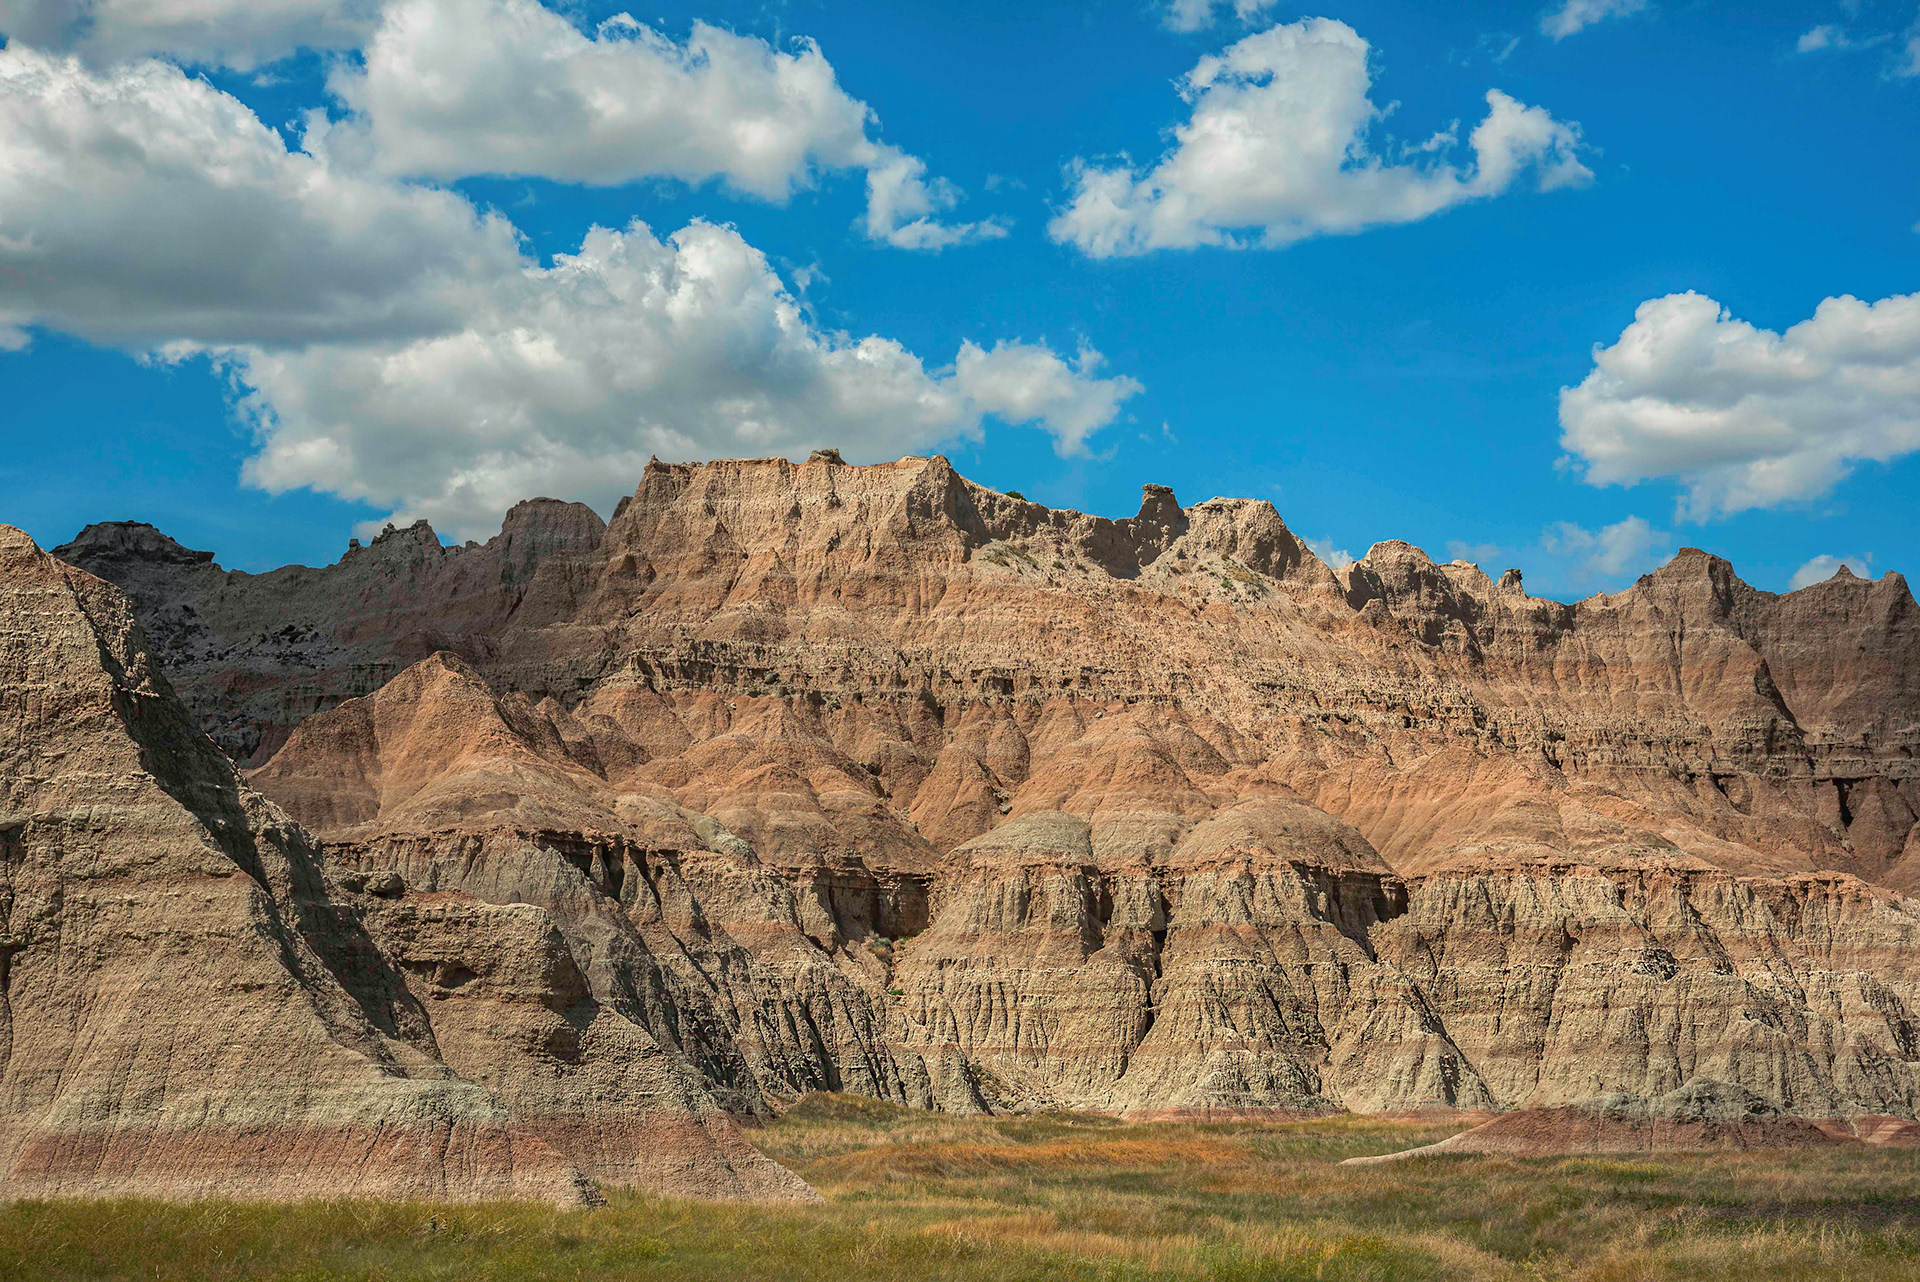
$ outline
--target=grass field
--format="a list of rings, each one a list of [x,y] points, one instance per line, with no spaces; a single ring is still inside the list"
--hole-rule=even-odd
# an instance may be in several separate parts
[[[508,1203],[463,1207],[332,1202],[300,1205],[61,1202],[0,1205],[0,1279],[613,1279],[760,1278],[834,1282],[867,1280],[1196,1278],[1230,1282],[1289,1279],[1920,1279],[1920,1151],[1831,1150],[1650,1160],[1432,1157],[1382,1167],[1339,1168],[1337,1159],[1430,1143],[1456,1128],[1360,1118],[1269,1124],[1125,1124],[1099,1117],[960,1118],[917,1113],[847,1096],[810,1099],[756,1136],[762,1149],[806,1176],[829,1199],[826,1207],[776,1208],[667,1202],[613,1193],[607,1207],[579,1213]]]

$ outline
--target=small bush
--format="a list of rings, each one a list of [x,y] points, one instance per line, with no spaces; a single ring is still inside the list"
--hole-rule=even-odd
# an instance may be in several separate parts
[[[1039,562],[1035,557],[1025,550],[1011,544],[997,542],[989,545],[981,554],[981,559],[990,564],[1004,568],[1023,567],[1027,569],[1039,569]]]

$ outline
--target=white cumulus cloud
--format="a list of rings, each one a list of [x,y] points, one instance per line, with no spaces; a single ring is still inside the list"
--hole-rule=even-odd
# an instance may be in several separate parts
[[[328,132],[327,147],[392,175],[448,180],[483,174],[526,176],[601,186],[659,177],[695,184],[717,179],[736,191],[776,203],[813,184],[821,171],[865,170],[869,197],[864,229],[873,238],[904,247],[933,248],[1005,234],[996,220],[950,225],[937,220],[961,195],[950,183],[928,177],[924,162],[870,136],[875,114],[842,88],[820,48],[804,40],[788,51],[697,21],[683,44],[621,13],[590,35],[534,0],[391,0],[359,63],[340,62],[329,78],[329,89],[351,112]]]
[[[1630,15],[1644,10],[1649,0],[1566,0],[1556,9],[1550,10],[1542,16],[1540,28],[1543,33],[1557,42],[1605,19]]]
[[[1636,575],[1654,567],[1670,541],[1670,534],[1653,528],[1645,519],[1632,515],[1621,521],[1592,531],[1571,522],[1556,522],[1544,531],[1538,543],[1543,552],[1568,563],[1570,580],[1577,582],[1595,578],[1614,579]]]
[[[1175,130],[1176,146],[1147,173],[1074,161],[1070,203],[1048,224],[1051,237],[1098,258],[1204,245],[1280,247],[1314,235],[1350,233],[1374,226],[1417,221],[1459,203],[1502,194],[1531,170],[1542,189],[1584,184],[1593,177],[1579,159],[1579,129],[1493,89],[1486,96],[1489,112],[1467,139],[1475,161],[1464,168],[1447,161],[1458,145],[1451,129],[1417,146],[1377,154],[1368,139],[1384,111],[1370,100],[1369,44],[1338,20],[1312,19],[1262,31],[1200,61],[1181,83],[1181,94],[1193,105],[1189,120]]]
[[[1793,572],[1793,582],[1788,583],[1788,591],[1797,591],[1814,583],[1823,583],[1835,577],[1841,566],[1846,566],[1853,576],[1867,580],[1874,577],[1874,559],[1868,555],[1857,557],[1835,557],[1829,553],[1822,553]]]
[[[1824,299],[1811,318],[1777,334],[1733,317],[1713,299],[1691,292],[1645,301],[1614,346],[1595,348],[1593,369],[1578,387],[1561,389],[1561,443],[1592,484],[1630,484],[1656,478],[1675,478],[1687,487],[1682,513],[1696,519],[1823,496],[1861,461],[1889,461],[1920,449],[1920,295],[1893,296],[1871,304],[1849,296]]]
[[[1871,578],[1871,555],[1855,555],[1845,556],[1822,554],[1812,558],[1794,572],[1790,582],[1790,590],[1795,590],[1831,579],[1843,565],[1856,577]]]
[[[731,229],[697,222],[663,241],[642,224],[590,231],[579,252],[500,284],[460,327],[437,336],[387,343],[315,344],[296,351],[231,350],[220,355],[240,385],[261,446],[246,468],[246,479],[273,492],[304,486],[393,509],[397,520],[423,517],[460,536],[484,534],[512,501],[536,492],[558,492],[605,504],[627,489],[651,452],[677,458],[803,453],[815,447],[838,446],[854,457],[887,457],[952,438],[978,436],[984,415],[1047,429],[1065,453],[1079,449],[1140,387],[1131,378],[1095,378],[1098,354],[1084,351],[1072,367],[1043,344],[963,345],[951,371],[932,371],[897,341],[825,332],[813,326],[762,255]]]
[[[378,0],[0,0],[0,32],[11,41],[59,52],[76,52],[100,64],[162,53],[189,62],[223,65],[245,70],[280,59],[300,48],[340,49],[357,47],[377,23]]]
[[[1084,453],[1087,438],[1117,418],[1122,402],[1143,390],[1142,384],[1130,377],[1096,378],[1095,373],[1104,362],[1099,353],[1083,343],[1071,364],[1043,344],[997,343],[990,351],[964,341],[950,383],[979,413],[989,413],[1013,423],[1040,422],[1055,438],[1056,451],[1064,455]]]
[[[865,172],[869,202],[860,226],[870,238],[905,248],[933,249],[1006,235],[1004,220],[944,221],[963,194],[952,183],[929,175],[924,161],[876,138],[877,120],[869,106],[845,92],[818,45],[803,40],[786,50],[697,21],[681,43],[621,12],[588,34],[534,0],[190,0],[0,0],[0,30],[17,46],[77,52],[95,67],[148,55],[248,69],[302,49],[358,49],[360,57],[335,61],[327,83],[349,114],[333,124],[314,112],[309,145],[354,168],[441,181],[494,173],[604,186],[658,177],[697,184],[716,179],[738,193],[779,203],[834,171]]]
[[[1464,560],[1483,567],[1490,567],[1500,560],[1511,560],[1511,551],[1501,545],[1493,543],[1473,543],[1458,539],[1450,539],[1447,544],[1448,555],[1457,560]]]
[[[287,145],[242,103],[165,62],[143,61],[95,72],[70,55],[52,55],[15,43],[0,51],[0,331],[42,323],[101,342],[139,346],[171,341],[280,343],[360,334],[440,329],[465,308],[475,287],[522,266],[515,231],[501,218],[481,214],[457,194],[347,174]]]
[[[432,520],[458,534],[486,534],[510,502],[540,492],[606,502],[629,487],[647,455],[790,454],[829,444],[872,459],[979,433],[987,416],[1048,430],[1063,453],[1078,451],[1140,388],[1131,378],[1099,376],[1097,352],[1062,358],[1044,343],[962,344],[951,368],[931,369],[898,342],[819,329],[760,254],[732,229],[697,221],[664,241],[643,225],[590,231],[578,251],[543,267],[522,251],[516,229],[451,192],[344,166],[325,151],[293,151],[239,101],[159,60],[104,70],[14,44],[0,51],[0,348],[19,349],[38,325],[182,362],[204,355],[224,369],[258,441],[245,478],[274,492],[304,486]]]
[[[1186,0],[1168,0],[1163,13],[1163,23],[1172,31],[1191,32],[1213,26],[1218,10],[1230,8],[1241,22],[1251,22],[1274,4],[1275,0],[1187,0]]]

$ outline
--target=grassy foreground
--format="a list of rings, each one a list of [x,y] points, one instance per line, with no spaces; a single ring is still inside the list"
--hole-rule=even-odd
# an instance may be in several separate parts
[[[1457,1128],[1361,1118],[1270,1124],[1128,1124],[1086,1115],[983,1120],[921,1114],[853,1097],[815,1096],[755,1136],[763,1150],[806,1176],[829,1200],[823,1208],[712,1206],[613,1194],[608,1207],[577,1213],[515,1203],[459,1207],[346,1202],[172,1206],[139,1201],[0,1204],[0,1279],[627,1279],[762,1278],[800,1281],[1198,1278],[1222,1282],[1291,1279],[1912,1279],[1920,1276],[1920,1151],[1833,1150],[1649,1160],[1434,1157],[1381,1167],[1338,1168],[1337,1159],[1430,1143]]]

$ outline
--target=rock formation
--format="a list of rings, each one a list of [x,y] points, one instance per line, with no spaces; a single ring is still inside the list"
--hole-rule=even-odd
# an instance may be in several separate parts
[[[0,914],[0,1167],[9,1195],[128,1193],[174,1197],[205,1195],[591,1198],[596,1184],[628,1184],[695,1196],[808,1196],[804,1183],[755,1152],[691,1066],[625,1012],[596,1000],[549,912],[539,907],[407,894],[398,880],[324,870],[306,832],[244,782],[186,714],[150,657],[121,592],[40,552],[20,531],[0,525]]]
[[[854,468],[825,451],[812,458],[650,466],[610,519],[549,499],[520,504],[489,543],[444,548],[424,525],[391,531],[332,566],[242,575],[137,524],[91,526],[56,555],[123,588],[185,704],[258,789],[312,834],[366,958],[389,959],[393,1000],[431,1016],[436,1062],[515,1118],[640,1107],[566,1064],[642,1044],[742,1117],[822,1087],[959,1110],[1071,1106],[1137,1114],[1549,1108],[1736,1091],[1796,1116],[1920,1116],[1920,918],[1901,896],[1920,876],[1920,613],[1901,578],[1837,578],[1781,597],[1748,587],[1725,562],[1691,549],[1626,591],[1565,605],[1393,542],[1337,574],[1311,554],[1267,503],[1216,499],[1184,509],[1160,486],[1124,521],[1055,510],[966,482],[940,457]]]

